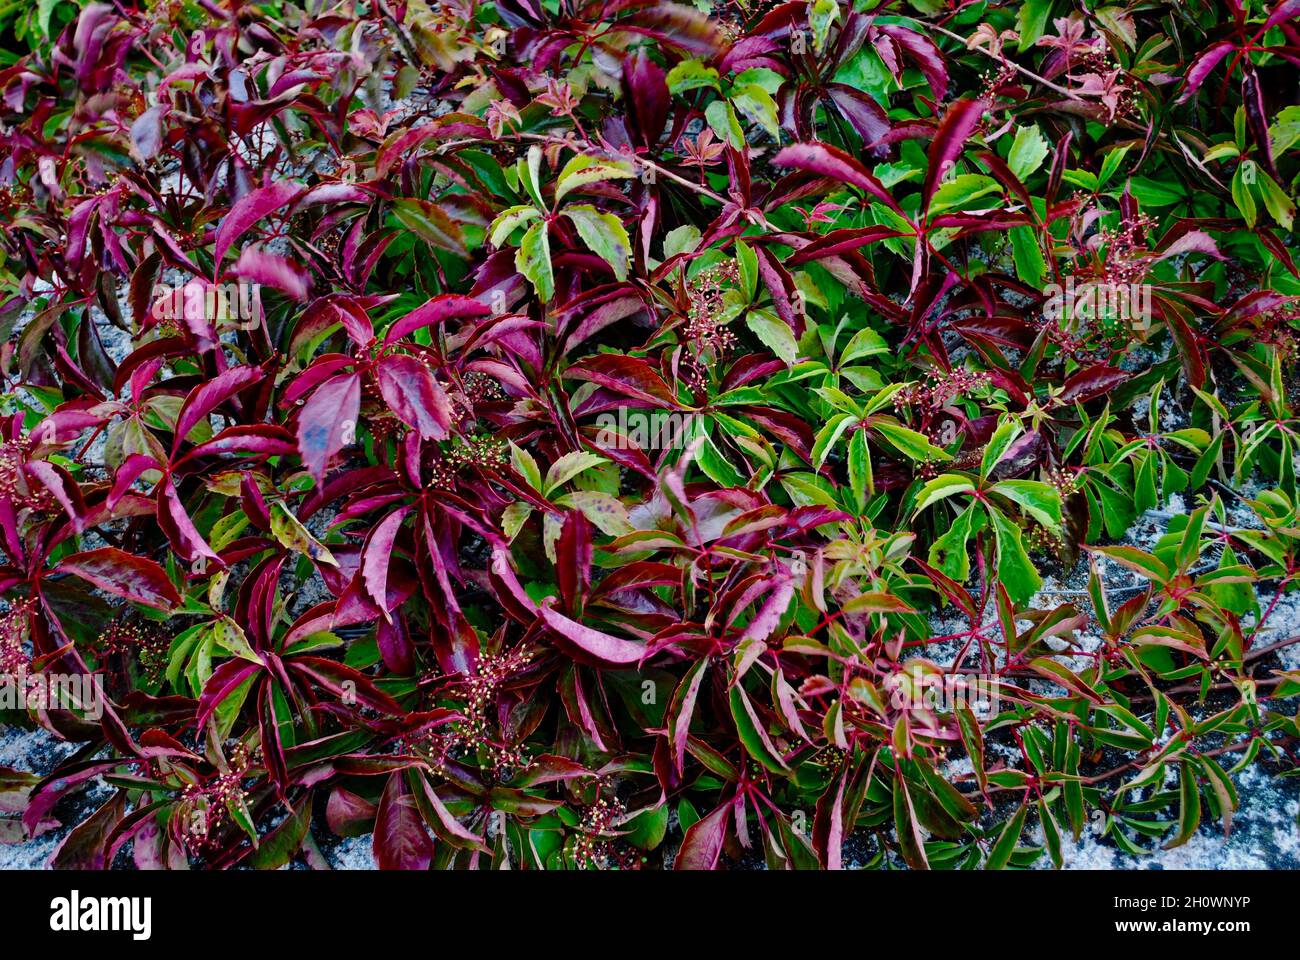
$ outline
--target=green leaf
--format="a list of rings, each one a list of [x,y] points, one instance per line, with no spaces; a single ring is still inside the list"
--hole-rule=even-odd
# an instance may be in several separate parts
[[[900,850],[908,865],[914,869],[928,869],[929,865],[926,857],[924,840],[917,825],[912,802],[903,776],[895,776],[892,801],[896,833]]]
[[[956,495],[973,492],[975,488],[974,484],[966,477],[962,475],[949,473],[938,476],[926,483],[917,494],[914,514],[920,512],[937,501]]]
[[[798,354],[798,347],[790,327],[781,319],[768,311],[756,309],[748,312],[746,319],[746,324],[762,343],[788,366],[792,366]]]
[[[695,250],[699,244],[702,235],[699,228],[691,224],[685,224],[674,229],[667,234],[663,242],[663,251],[665,260],[682,253],[689,253]]]
[[[513,469],[522,476],[532,489],[541,492],[543,488],[540,470],[535,460],[529,452],[510,440],[511,460]]]
[[[1270,126],[1270,137],[1272,152],[1278,158],[1300,140],[1300,106],[1293,105],[1283,108]]]
[[[1231,183],[1231,193],[1234,204],[1249,228],[1254,228],[1257,217],[1257,210],[1254,198],[1247,179],[1253,179],[1256,168],[1253,161],[1245,160],[1238,166]]]
[[[542,487],[544,495],[548,496],[555,490],[587,469],[607,462],[606,458],[588,451],[576,451],[565,454],[551,464]]]
[[[413,198],[405,198],[393,201],[391,209],[393,215],[402,226],[422,239],[431,246],[461,256],[466,254],[462,233],[459,226],[450,217],[442,207],[436,204]]]
[[[705,109],[705,118],[717,138],[738,150],[744,149],[746,143],[743,129],[730,102],[723,100],[716,100]]]
[[[979,174],[962,174],[943,182],[935,193],[930,208],[930,214],[935,214],[965,206],[980,198],[993,193],[999,192],[1001,188],[997,181],[990,177]]]
[[[986,479],[997,465],[1021,431],[1022,426],[1019,420],[1010,416],[1004,416],[987,443],[982,458],[980,472],[981,479]]]
[[[1027,812],[1027,804],[1022,803],[1010,820],[1005,825],[991,849],[985,864],[985,870],[1002,870],[1010,860],[1023,830]]]
[[[252,648],[242,628],[231,618],[224,616],[210,623],[210,639],[230,654],[261,664],[265,663],[261,655]]]
[[[492,223],[489,229],[489,238],[492,245],[499,247],[503,245],[517,227],[542,215],[541,211],[534,206],[525,204],[510,207],[502,211]]]
[[[628,263],[632,255],[631,244],[627,231],[618,217],[611,213],[600,212],[592,205],[569,205],[562,211],[574,224],[579,235],[588,248],[609,263],[619,281],[626,280],[628,273]]]
[[[1023,181],[1040,167],[1050,150],[1045,138],[1037,126],[1030,125],[1018,128],[1007,158],[1007,165],[1017,178]]]
[[[977,505],[973,503],[958,516],[945,533],[932,544],[928,557],[929,563],[960,583],[964,583],[970,574],[970,564],[967,545],[976,515]]]
[[[996,574],[1012,599],[1019,604],[1026,604],[1042,587],[1042,581],[1024,549],[1020,530],[997,509],[990,507],[988,512],[996,539],[997,549]]]
[[[751,84],[732,90],[731,101],[744,115],[757,124],[775,141],[780,141],[780,130],[776,102],[769,93],[757,84]]]
[[[300,801],[297,810],[293,812],[263,839],[249,859],[249,866],[259,870],[277,870],[288,864],[301,847],[306,838],[312,815],[312,795],[308,792]]]
[[[1109,181],[1119,167],[1130,150],[1129,144],[1108,151],[1103,160],[1098,181],[1102,187]]]
[[[781,758],[779,753],[771,741],[741,684],[735,683],[730,686],[729,702],[739,737],[750,757],[769,770],[778,773],[788,773],[789,769]]]
[[[614,179],[628,179],[636,176],[631,164],[625,161],[602,159],[578,154],[570,160],[562,170],[556,183],[555,200],[557,204],[572,190],[591,183]]]
[[[848,462],[850,482],[857,514],[861,516],[865,509],[867,497],[874,492],[872,468],[866,440],[866,431],[858,429],[854,431],[849,444]]]
[[[871,427],[879,433],[894,447],[905,456],[914,461],[945,461],[951,459],[946,451],[932,444],[924,434],[888,421],[881,420],[871,422]]]
[[[1178,827],[1174,837],[1164,844],[1164,849],[1173,849],[1186,843],[1195,833],[1200,823],[1201,815],[1201,807],[1200,794],[1194,768],[1190,761],[1184,760],[1180,763],[1179,776],[1179,816]]]
[[[1019,39],[1017,49],[1022,53],[1032,47],[1043,34],[1053,6],[1053,0],[1024,0],[1019,5],[1016,29]]]
[[[1027,225],[1011,227],[1008,233],[1017,275],[1021,280],[1034,289],[1041,289],[1047,272],[1047,265],[1038,241],[1038,233],[1034,227]]]
[[[1256,180],[1264,205],[1274,220],[1286,230],[1292,230],[1295,213],[1295,205],[1291,199],[1269,175],[1261,170],[1256,171]]]
[[[667,73],[666,82],[671,93],[678,94],[704,87],[709,87],[720,90],[718,71],[695,59],[681,60]]]
[[[272,502],[269,510],[272,533],[284,547],[316,561],[337,567],[338,563],[327,547],[314,537],[282,502]]]
[[[1183,201],[1187,195],[1185,189],[1175,181],[1159,181],[1143,177],[1133,177],[1128,181],[1133,196],[1137,198],[1142,207],[1155,207],[1172,205]]]
[[[548,225],[545,221],[537,221],[526,231],[515,259],[516,269],[532,283],[540,299],[544,302],[549,301],[554,294],[554,281],[550,256]]]
[[[1043,829],[1045,843],[1054,866],[1058,869],[1063,866],[1063,860],[1060,829],[1048,803],[1041,798],[1038,802],[1039,819]]]
[[[838,362],[841,367],[849,364],[864,357],[890,353],[890,347],[879,333],[871,328],[864,328],[853,335],[840,354]]]
[[[1055,531],[1059,530],[1062,518],[1060,495],[1056,488],[1049,484],[1037,481],[1017,479],[997,482],[992,490],[1014,501],[1041,524]]]
[[[814,49],[820,55],[825,48],[831,25],[840,19],[840,10],[837,0],[813,0],[808,11],[808,21],[813,33]]]

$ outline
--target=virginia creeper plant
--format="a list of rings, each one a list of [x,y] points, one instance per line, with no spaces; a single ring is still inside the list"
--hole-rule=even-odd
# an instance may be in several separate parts
[[[321,865],[340,837],[370,836],[379,868],[627,869],[1061,866],[1084,835],[1138,857],[1232,826],[1243,769],[1298,782],[1300,663],[1280,619],[1300,576],[1295,194],[1300,165],[1300,4],[1292,0],[659,2],[655,0],[304,1],[174,0],[6,6],[0,69],[0,672],[11,686],[62,675],[97,677],[103,702],[8,703],[0,718],[64,744],[55,766],[0,771],[0,842],[19,843],[69,824],[53,867]],[[78,794],[96,801],[65,824]]]

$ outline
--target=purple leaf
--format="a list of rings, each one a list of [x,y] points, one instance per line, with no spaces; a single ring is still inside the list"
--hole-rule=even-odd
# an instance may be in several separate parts
[[[882,158],[888,154],[888,146],[879,142],[890,133],[892,126],[884,110],[871,96],[844,84],[831,82],[826,88],[830,98],[862,139],[864,147],[875,157]]]
[[[646,648],[640,644],[603,633],[567,617],[552,608],[549,604],[544,603],[538,607],[538,614],[559,639],[561,645],[567,647],[576,658],[605,667],[627,666],[639,662],[646,653]]]
[[[675,870],[713,870],[717,868],[731,817],[732,803],[729,799],[691,826],[686,832],[674,865]]]
[[[186,436],[200,423],[204,421],[216,408],[250,385],[263,379],[265,372],[259,367],[240,366],[229,368],[214,378],[192,389],[186,398],[178,414],[173,449],[173,456]]]
[[[304,189],[301,184],[293,181],[279,181],[254,190],[238,200],[230,209],[217,230],[215,241],[214,262],[219,269],[225,254],[232,244],[256,222],[292,202]]]
[[[360,406],[361,378],[355,372],[336,376],[321,385],[304,405],[299,415],[298,426],[298,439],[299,449],[304,465],[319,485],[332,458],[354,438]]]
[[[242,279],[280,290],[295,301],[302,302],[307,300],[311,287],[310,275],[302,265],[254,246],[244,249],[229,273]]]
[[[928,168],[922,196],[923,213],[928,211],[934,193],[949,170],[954,166],[966,143],[978,125],[988,103],[982,99],[962,99],[953,103],[944,115],[928,152]]]
[[[642,146],[654,146],[663,134],[671,103],[663,69],[651,59],[644,48],[639,48],[623,61],[623,92],[631,131],[638,135]]]
[[[414,797],[407,785],[404,772],[399,770],[390,774],[379,803],[373,838],[373,851],[376,864],[380,870],[427,870],[431,864],[435,846],[426,831]]]
[[[156,562],[113,547],[105,547],[68,556],[56,567],[55,572],[73,574],[116,596],[160,610],[169,611],[180,604],[181,598],[162,566]]]
[[[821,143],[803,143],[787,147],[780,151],[773,160],[774,165],[781,167],[791,167],[856,187],[901,214],[901,209],[880,181],[859,162],[837,148]]]
[[[945,97],[948,85],[948,71],[943,57],[937,46],[929,39],[921,34],[902,26],[889,24],[879,24],[878,28],[897,43],[923,74],[936,100]]]
[[[480,301],[461,295],[450,294],[435,297],[393,324],[385,336],[384,343],[389,344],[421,328],[437,324],[441,324],[453,319],[474,318],[490,315],[491,310]]]
[[[384,614],[385,619],[389,618],[387,581],[389,567],[395,542],[408,508],[401,508],[388,514],[372,531],[365,549],[362,562],[362,576],[367,593]]]
[[[377,379],[382,398],[402,422],[416,430],[423,440],[434,440],[446,438],[452,418],[451,403],[427,365],[416,357],[403,354],[390,354],[377,365]]]
[[[1222,41],[1205,49],[1195,57],[1187,71],[1184,89],[1175,102],[1182,103],[1192,97],[1217,65],[1231,52],[1237,48],[1233,41]]]

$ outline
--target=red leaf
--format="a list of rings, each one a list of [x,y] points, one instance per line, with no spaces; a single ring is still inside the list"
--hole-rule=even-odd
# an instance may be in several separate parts
[[[376,864],[380,870],[427,870],[431,864],[434,851],[433,841],[426,832],[413,795],[406,784],[404,773],[399,770],[390,774],[381,798],[375,821],[373,848]]]
[[[391,344],[396,340],[424,327],[444,323],[448,320],[486,316],[492,311],[480,301],[462,295],[448,294],[433,298],[406,316],[394,322],[387,332],[384,340],[385,344]]]
[[[319,484],[330,461],[354,435],[360,407],[361,379],[356,373],[337,375],[320,386],[302,408],[298,422],[298,439],[299,449],[304,465]]]
[[[160,610],[170,610],[180,604],[181,596],[160,564],[113,547],[104,547],[68,556],[58,566],[55,572],[71,573],[116,596]]]
[[[637,399],[656,407],[681,407],[670,387],[645,360],[620,354],[597,354],[569,366],[565,373],[566,378],[591,381],[623,395]]]
[[[639,644],[600,632],[562,615],[547,604],[542,604],[538,609],[538,614],[554,633],[567,642],[561,645],[569,646],[576,658],[593,662],[602,667],[625,666],[639,662],[646,652],[646,648]]]
[[[452,416],[451,403],[427,366],[414,356],[394,354],[386,357],[378,364],[377,375],[379,387],[384,400],[401,421],[416,430],[423,440],[443,439],[447,436]]]
[[[197,425],[208,417],[215,409],[248,386],[263,379],[265,372],[259,367],[240,366],[229,368],[214,378],[192,389],[186,398],[178,414],[173,447],[173,456],[183,440]]]
[[[292,202],[305,188],[293,181],[279,181],[250,192],[238,200],[230,209],[217,231],[215,241],[214,263],[219,268],[227,249],[250,227],[260,219]]]
[[[732,803],[729,799],[693,825],[687,830],[674,865],[675,870],[712,870],[717,868],[730,819]]]
[[[978,125],[987,104],[984,100],[963,99],[954,102],[943,116],[928,153],[928,168],[923,191],[922,210],[927,213],[934,193],[948,171],[955,163],[967,141]]]
[[[773,160],[774,165],[802,170],[856,187],[901,214],[901,209],[880,181],[859,162],[839,149],[823,143],[804,143],[790,146],[780,151]]]

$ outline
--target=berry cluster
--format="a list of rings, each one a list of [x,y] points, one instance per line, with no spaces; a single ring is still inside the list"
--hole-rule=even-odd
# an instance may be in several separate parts
[[[535,654],[522,646],[507,653],[481,655],[474,673],[455,682],[452,689],[463,698],[461,707],[462,719],[444,728],[423,730],[405,740],[406,746],[424,755],[435,770],[442,770],[448,758],[474,757],[490,766],[494,775],[500,778],[528,768],[531,764],[520,745],[507,743],[497,737],[494,732],[496,725],[491,719],[503,687],[529,668]]]
[[[244,745],[240,743],[232,754],[228,768],[223,772],[185,786],[171,821],[173,835],[190,853],[198,855],[217,846],[219,830],[227,820],[229,808],[243,805],[246,795],[242,782],[252,759]]]
[[[14,602],[8,611],[0,617],[0,676],[15,677],[26,673],[31,659],[24,649],[34,603],[29,600]]]
[[[702,271],[688,283],[690,302],[684,334],[690,351],[683,378],[694,392],[703,390],[707,387],[709,366],[716,363],[736,344],[736,336],[725,325],[726,306],[725,299],[726,291],[739,280],[739,270],[735,260],[728,260]]]
[[[1101,280],[1106,283],[1124,285],[1144,280],[1153,258],[1147,246],[1147,234],[1158,225],[1150,215],[1139,213],[1134,216],[1123,219],[1117,230],[1101,228],[1094,239],[1094,243],[1105,248]]]
[[[990,380],[989,373],[981,371],[970,371],[963,368],[956,368],[939,377],[930,378],[929,382],[905,386],[894,395],[894,406],[896,410],[914,407],[933,411],[947,406],[957,399],[971,394],[986,386]]]
[[[509,463],[508,445],[505,441],[484,435],[464,437],[445,453],[446,460],[456,467],[476,467],[482,469],[494,469],[502,467]]]
[[[626,808],[620,800],[599,798],[585,810],[578,828],[579,832],[575,842],[574,851],[575,862],[582,869],[594,869],[625,868],[630,865],[619,854],[615,839],[610,835],[626,814]]]

